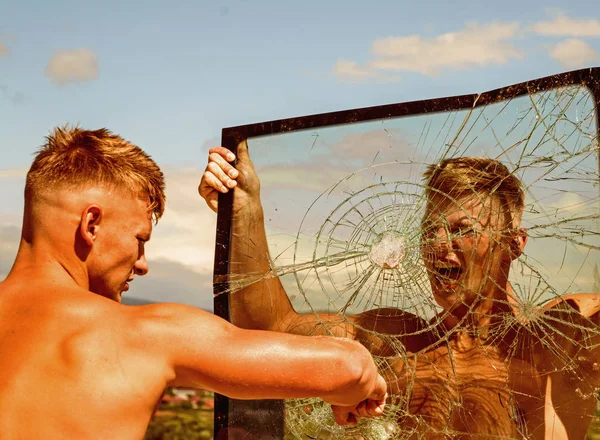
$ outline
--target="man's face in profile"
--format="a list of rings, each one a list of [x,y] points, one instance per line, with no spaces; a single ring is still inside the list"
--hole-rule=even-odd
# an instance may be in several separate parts
[[[120,197],[116,195],[104,204],[103,216],[91,256],[89,275],[90,291],[99,294],[120,303],[122,292],[129,290],[129,284],[133,279],[135,275],[145,275],[148,271],[148,266],[145,256],[145,244],[150,238],[152,230],[152,221],[147,202],[131,197]]]
[[[469,307],[479,298],[491,298],[498,289],[504,289],[510,260],[510,253],[502,237],[505,219],[497,200],[484,194],[476,194],[460,197],[456,199],[440,194],[434,194],[428,201],[423,223],[423,232],[421,240],[422,255],[436,302],[446,310],[452,310],[462,305]]]

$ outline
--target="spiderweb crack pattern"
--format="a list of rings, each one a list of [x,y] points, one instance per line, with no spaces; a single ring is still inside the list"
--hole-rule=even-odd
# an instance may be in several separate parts
[[[269,259],[269,272],[236,271],[235,260],[228,278],[229,294],[280,277],[297,311],[314,316],[316,325],[333,328],[320,312],[329,311],[352,328],[351,334],[369,348],[388,384],[391,396],[383,417],[360,421],[356,427],[344,428],[335,424],[330,408],[317,398],[286,401],[286,439],[345,439],[550,438],[562,428],[578,439],[592,419],[600,380],[600,296],[587,295],[584,302],[578,294],[600,294],[600,211],[597,161],[598,145],[595,108],[591,94],[580,86],[571,86],[472,109],[389,121],[365,126],[364,133],[386,131],[385,141],[378,141],[362,163],[360,155],[336,158],[327,129],[311,134],[306,151],[320,160],[328,153],[332,159],[328,166],[351,171],[328,185],[321,185],[317,197],[312,189],[301,204],[298,196],[274,190],[274,200],[288,197],[305,210],[295,230],[273,227],[271,237],[286,236],[279,247],[271,247],[270,258],[241,236],[235,239],[248,248],[247,258]],[[508,195],[493,187],[488,193],[462,190],[458,196],[446,196],[420,178],[425,167],[447,159],[475,156],[499,160],[521,181],[526,200],[520,225],[515,226]],[[261,142],[250,145],[256,157],[260,156]],[[518,249],[524,230],[529,244]],[[412,148],[408,161],[401,148]]]

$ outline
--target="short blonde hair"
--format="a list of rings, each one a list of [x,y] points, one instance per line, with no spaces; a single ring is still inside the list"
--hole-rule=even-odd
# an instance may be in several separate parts
[[[75,188],[96,185],[123,190],[136,197],[149,201],[149,208],[155,221],[162,216],[165,206],[165,188],[164,175],[152,158],[137,146],[104,128],[96,130],[84,130],[77,127],[71,128],[66,126],[55,128],[51,134],[46,137],[46,142],[38,151],[26,178],[25,195],[26,200],[35,200],[36,195],[51,190],[70,187]]]
[[[426,188],[425,192],[427,199],[431,200],[435,194],[441,194],[454,199],[481,194],[492,196],[499,200],[503,209],[507,209],[512,214],[509,222],[515,229],[519,226],[524,208],[524,193],[519,179],[511,173],[505,165],[494,159],[475,157],[462,157],[458,158],[443,159],[439,164],[429,165],[423,176],[426,181]]]

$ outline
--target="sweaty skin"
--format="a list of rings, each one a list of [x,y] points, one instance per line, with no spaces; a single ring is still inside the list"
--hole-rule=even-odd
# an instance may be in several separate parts
[[[240,399],[319,397],[332,404],[336,421],[341,424],[355,424],[357,417],[371,417],[383,413],[386,386],[367,350],[354,341],[326,337],[316,338],[237,328],[224,320],[194,307],[176,304],[162,304],[134,307],[119,304],[121,296],[135,277],[149,272],[143,244],[151,238],[152,224],[147,201],[102,186],[73,189],[65,188],[40,195],[37,201],[26,200],[22,239],[15,262],[8,276],[0,285],[0,430],[2,439],[140,439],[167,386],[181,386],[202,388]]]
[[[600,384],[600,348],[581,348],[599,346],[600,302],[594,294],[568,294],[537,311],[553,326],[529,324],[531,318],[520,314],[508,278],[510,264],[523,250],[528,237],[520,230],[507,234],[500,233],[508,215],[490,198],[452,200],[436,196],[429,201],[423,224],[424,231],[421,245],[435,300],[445,311],[433,320],[435,326],[408,312],[394,309],[377,309],[350,316],[329,313],[299,314],[294,310],[278,278],[268,276],[230,296],[232,321],[241,327],[313,335],[330,334],[357,340],[373,354],[387,359],[386,379],[392,396],[409,397],[409,415],[398,420],[402,429],[414,428],[432,438],[447,438],[448,433],[462,433],[464,439],[493,435],[515,438],[555,439],[584,437],[594,412],[595,399],[580,397],[591,394]],[[260,196],[260,184],[249,156],[246,142],[238,144],[236,169],[230,164],[236,156],[221,146],[210,150],[208,164],[198,190],[210,208],[216,211],[218,193],[235,188],[231,256],[239,273],[268,274],[271,270]],[[494,328],[503,328],[505,316],[512,316],[515,324],[506,331],[494,332]],[[406,358],[395,356],[400,343],[408,353]]]

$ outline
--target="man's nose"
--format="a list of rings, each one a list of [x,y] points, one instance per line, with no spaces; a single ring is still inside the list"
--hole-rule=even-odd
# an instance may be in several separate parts
[[[149,269],[147,259],[146,261],[145,255],[142,255],[136,262],[134,265],[134,271],[136,275],[141,276],[147,274]]]

